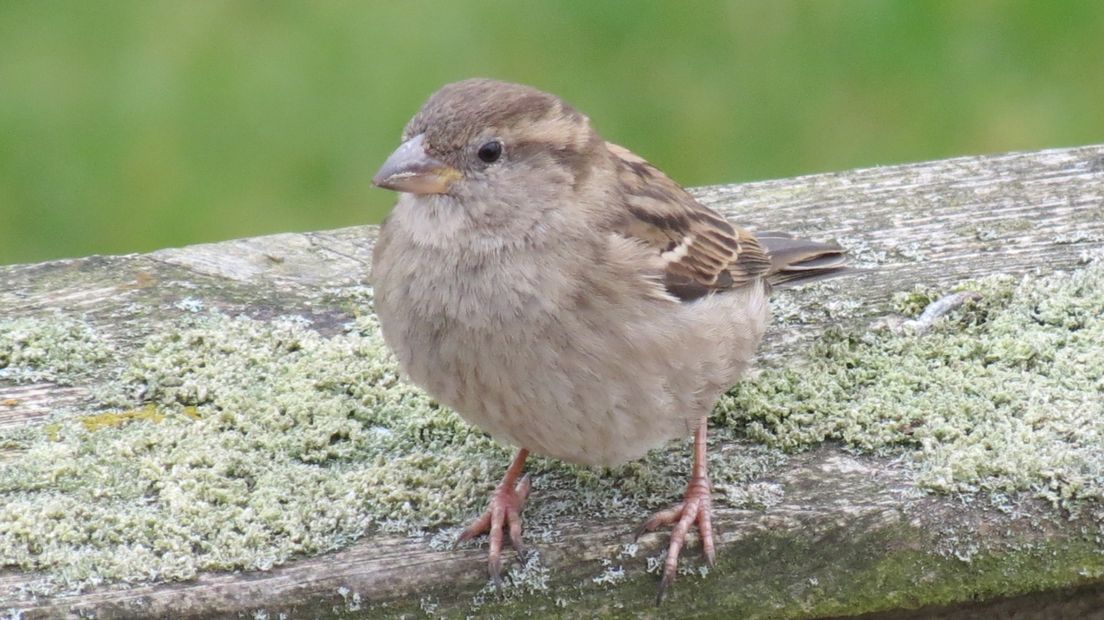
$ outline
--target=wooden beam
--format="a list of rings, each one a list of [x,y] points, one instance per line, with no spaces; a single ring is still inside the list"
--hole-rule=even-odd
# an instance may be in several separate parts
[[[538,587],[523,581],[500,595],[487,591],[483,549],[440,550],[423,539],[374,532],[343,551],[294,561],[264,572],[205,574],[189,582],[99,586],[77,593],[35,596],[36,575],[8,569],[0,574],[0,608],[25,617],[225,617],[264,612],[270,617],[390,617],[405,613],[456,616],[475,613],[582,616],[650,614],[787,615],[845,614],[1002,598],[1036,590],[1100,584],[1104,571],[1097,523],[1088,518],[1043,519],[1052,509],[1036,504],[1027,515],[1009,515],[950,497],[919,493],[901,464],[890,459],[856,455],[829,444],[790,459],[782,470],[765,477],[784,491],[781,502],[756,510],[721,508],[716,519],[721,563],[707,578],[681,578],[666,609],[652,608],[655,575],[646,574],[646,558],[662,550],[666,532],[645,536],[634,558],[622,555],[635,523],[570,521],[556,540],[535,542],[544,579]],[[787,303],[811,310],[782,334],[772,332],[764,356],[798,356],[802,343],[833,322],[865,323],[886,315],[893,294],[922,284],[946,288],[965,279],[999,273],[1049,272],[1076,268],[1104,250],[1104,145],[946,160],[694,190],[699,199],[742,224],[842,242],[864,269],[833,285],[850,303],[840,307],[795,290]],[[181,300],[261,318],[287,314],[307,315],[322,334],[335,334],[351,315],[330,293],[366,283],[375,228],[360,228],[244,239],[136,255],[80,258],[0,268],[0,319],[76,313],[110,335],[122,350],[187,312]],[[86,403],[95,375],[84,384],[58,386],[47,380],[17,383],[0,375],[0,429],[41,424],[50,410]],[[951,539],[980,541],[983,551],[967,559],[956,557]],[[625,574],[608,573],[610,558],[617,558]]]

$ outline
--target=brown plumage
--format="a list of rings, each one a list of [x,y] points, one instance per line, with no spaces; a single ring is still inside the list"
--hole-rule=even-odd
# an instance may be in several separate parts
[[[628,237],[640,240],[655,248],[665,260],[664,281],[668,292],[684,301],[696,299],[706,294],[749,285],[764,279],[774,285],[792,284],[798,281],[833,275],[846,264],[846,258],[840,246],[795,238],[790,234],[773,232],[754,234],[745,229],[734,226],[718,213],[702,205],[681,187],[656,168],[624,147],[606,142],[607,148],[617,160],[617,176],[624,199],[622,204],[612,206],[624,210],[615,221],[614,229]]]

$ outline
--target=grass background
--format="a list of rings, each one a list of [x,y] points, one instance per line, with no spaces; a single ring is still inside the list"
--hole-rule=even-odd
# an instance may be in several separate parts
[[[402,126],[428,94],[447,81],[478,75],[521,81],[558,93],[590,115],[602,134],[641,153],[686,185],[740,181],[969,154],[1104,142],[1104,2],[885,1],[757,2],[382,2],[321,0],[314,2],[111,0],[96,1],[8,0],[0,3],[0,264],[97,253],[119,253],[282,231],[322,229],[381,220],[394,197],[370,186],[370,177],[395,144]]]

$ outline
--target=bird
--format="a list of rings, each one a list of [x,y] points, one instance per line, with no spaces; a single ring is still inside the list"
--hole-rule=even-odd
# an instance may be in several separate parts
[[[636,534],[673,526],[656,599],[662,601],[676,576],[678,560],[691,527],[697,527],[705,561],[715,563],[711,489],[707,463],[707,421],[717,399],[746,373],[768,325],[771,288],[831,276],[846,268],[846,254],[839,245],[799,239],[784,233],[753,233],[705,206],[648,161],[602,138],[585,115],[559,97],[530,86],[475,77],[443,86],[429,97],[405,127],[399,144],[372,179],[375,186],[400,193],[379,231],[370,268],[375,307],[382,335],[409,379],[466,420],[517,451],[482,514],[460,532],[458,542],[488,534],[488,573],[500,585],[505,540],[524,558],[521,512],[533,485],[523,466],[531,453],[581,465],[613,466],[637,459],[668,441],[693,435],[693,465],[681,502],[646,519]]]

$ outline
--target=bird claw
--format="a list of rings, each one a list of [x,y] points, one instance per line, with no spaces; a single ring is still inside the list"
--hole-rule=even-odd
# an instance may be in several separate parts
[[[711,490],[708,478],[700,477],[692,477],[682,502],[671,508],[656,513],[637,529],[636,537],[654,530],[662,525],[674,525],[664,566],[663,574],[658,587],[656,602],[657,606],[663,601],[670,586],[675,581],[680,553],[685,543],[687,533],[692,525],[697,525],[702,543],[703,554],[710,568],[715,565],[715,552],[711,516]]]
[[[486,533],[489,539],[488,566],[488,573],[497,590],[502,588],[502,548],[504,537],[508,538],[520,561],[524,561],[529,552],[522,540],[522,522],[520,514],[531,488],[530,476],[525,475],[514,485],[500,484],[492,494],[488,507],[484,513],[470,524],[459,534],[453,547]]]
[[[657,591],[655,603],[658,607],[664,600],[669,586],[674,580],[674,574],[670,574],[665,571],[660,581]]]

